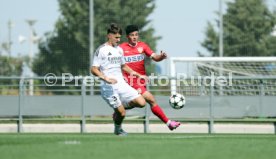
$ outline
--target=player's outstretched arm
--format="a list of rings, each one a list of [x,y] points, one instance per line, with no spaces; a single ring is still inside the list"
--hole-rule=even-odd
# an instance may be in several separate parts
[[[147,81],[148,81],[148,77],[144,75],[142,75],[133,70],[128,66],[125,64],[124,64],[120,67],[122,67],[122,71],[123,70],[129,74],[135,76],[146,80]]]
[[[154,54],[152,57],[153,60],[157,62],[161,61],[167,58],[167,54],[165,52],[161,51],[160,54]]]
[[[91,68],[91,73],[96,76],[100,78],[102,80],[110,84],[114,84],[117,83],[117,80],[113,78],[109,78],[104,75],[103,74],[100,70],[99,67],[93,66]]]

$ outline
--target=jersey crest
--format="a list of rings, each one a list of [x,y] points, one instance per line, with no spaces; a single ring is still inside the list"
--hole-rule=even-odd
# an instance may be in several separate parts
[[[139,53],[143,53],[143,47],[138,47],[137,50]]]

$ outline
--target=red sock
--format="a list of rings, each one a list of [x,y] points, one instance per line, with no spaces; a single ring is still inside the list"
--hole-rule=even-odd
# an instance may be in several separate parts
[[[169,119],[167,117],[164,113],[160,106],[158,105],[154,105],[156,106],[151,107],[151,110],[153,113],[154,114],[165,123],[167,123]]]

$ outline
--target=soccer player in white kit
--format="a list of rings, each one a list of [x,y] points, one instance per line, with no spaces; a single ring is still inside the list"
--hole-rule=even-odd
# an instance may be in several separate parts
[[[100,46],[96,51],[94,55],[93,64],[91,68],[91,73],[96,76],[98,76],[101,80],[101,95],[104,100],[114,109],[114,113],[113,118],[115,127],[114,134],[119,135],[127,135],[127,133],[123,130],[121,125],[126,114],[125,107],[131,106],[132,107],[138,107],[142,108],[146,105],[146,101],[135,89],[128,85],[124,78],[122,74],[122,70],[123,70],[135,76],[142,78],[147,78],[147,77],[138,73],[134,71],[126,65],[123,54],[123,50],[118,46],[122,33],[122,29],[116,24],[112,23],[107,30],[108,41]]]

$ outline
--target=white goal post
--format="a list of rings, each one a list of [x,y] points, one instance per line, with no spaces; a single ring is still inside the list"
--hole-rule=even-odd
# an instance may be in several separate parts
[[[201,77],[213,75],[216,76],[225,76],[231,73],[231,76],[236,77],[243,77],[252,78],[259,77],[257,78],[267,77],[272,78],[276,77],[276,57],[170,57],[170,76],[174,79],[171,82],[171,92],[177,92],[177,85],[176,80],[180,77],[179,74],[183,75],[184,74],[186,79],[187,78],[198,76],[202,76]]]

